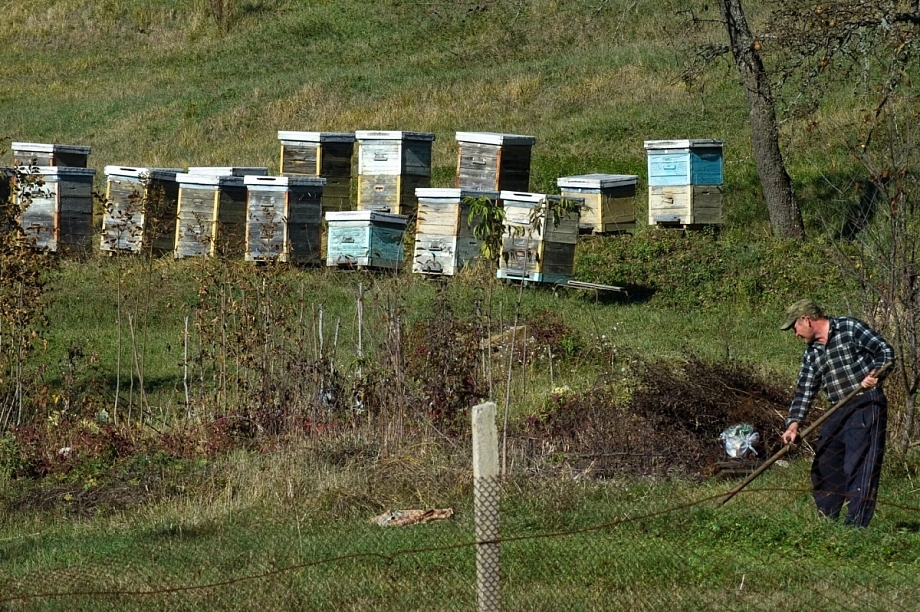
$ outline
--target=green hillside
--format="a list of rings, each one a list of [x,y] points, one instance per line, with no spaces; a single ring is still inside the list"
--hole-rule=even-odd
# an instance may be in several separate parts
[[[451,185],[456,167],[455,131],[490,131],[536,135],[531,190],[555,192],[557,176],[594,172],[644,174],[644,139],[724,138],[729,216],[760,227],[765,216],[758,203],[743,96],[726,64],[691,90],[679,79],[689,51],[678,11],[683,2],[640,2],[622,5],[581,0],[570,2],[372,2],[228,2],[221,28],[209,3],[117,1],[82,3],[63,0],[36,6],[18,5],[8,8],[0,42],[5,50],[0,111],[2,134],[17,141],[92,145],[91,165],[100,169],[109,164],[173,167],[196,165],[263,165],[278,172],[277,130],[340,131],[379,129],[435,132],[434,186]],[[790,151],[793,162],[804,163],[810,154],[808,142],[801,151]]]

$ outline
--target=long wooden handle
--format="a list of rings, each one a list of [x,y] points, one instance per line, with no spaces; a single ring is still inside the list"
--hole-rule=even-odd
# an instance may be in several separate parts
[[[793,444],[786,444],[776,453],[768,459],[759,467],[738,485],[722,497],[717,504],[717,506],[722,506],[750,483],[761,475],[778,460],[788,453]],[[825,412],[808,427],[803,431],[799,433],[799,437],[803,439],[817,428],[836,411],[851,400],[864,389],[857,387]],[[880,376],[893,362],[888,362],[875,372],[876,377]]]

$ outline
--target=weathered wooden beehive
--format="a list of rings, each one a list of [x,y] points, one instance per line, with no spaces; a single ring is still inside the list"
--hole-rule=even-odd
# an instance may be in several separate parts
[[[13,142],[11,148],[13,156],[21,166],[53,166],[86,168],[88,164],[88,157],[91,152],[91,147],[78,145],[68,145],[44,143],[35,143]]]
[[[322,212],[352,210],[351,197],[352,162],[356,138],[354,133],[289,131],[278,131],[278,138],[281,143],[281,160],[280,167],[282,176],[313,176],[325,178],[326,182],[322,197]]]
[[[649,225],[705,225],[720,224],[722,220],[723,149],[724,141],[707,139],[692,139],[688,140],[670,140],[646,141],[644,145],[647,151],[649,191]]]
[[[325,214],[327,225],[327,266],[354,267],[390,270],[400,270],[403,260],[403,241],[409,217],[376,210],[349,211],[329,212]]]
[[[248,191],[245,257],[247,261],[279,261],[297,263],[318,263],[322,260],[320,227],[322,218],[321,207],[325,178],[306,176],[277,177],[273,176],[245,176],[244,182]]]
[[[484,132],[456,132],[456,138],[459,148],[456,184],[458,188],[502,191],[502,190],[526,192],[529,188],[531,157],[532,148],[536,140],[533,136]]]
[[[191,167],[188,173],[180,173],[175,176],[179,186],[174,255],[176,259],[200,255],[231,257],[241,257],[245,252],[247,190],[242,177],[250,175],[267,176],[267,168],[205,167]]]
[[[584,203],[582,198],[565,198],[553,195],[502,191],[500,196],[505,212],[505,233],[497,277],[539,283],[556,283],[568,281],[574,277],[575,248],[579,231],[579,218],[578,209]],[[576,205],[574,211],[558,219],[558,223],[554,222],[554,209],[560,208],[563,200],[573,201]]]
[[[416,192],[418,207],[413,265],[412,272],[433,275],[454,275],[468,262],[480,256],[482,242],[474,237],[470,221],[471,199],[484,197],[497,202],[500,193],[496,191],[488,191],[442,188],[418,188]]]
[[[557,184],[563,197],[574,198],[582,198],[584,202],[580,217],[580,230],[597,234],[627,231],[634,231],[636,222],[635,197],[638,178],[636,175],[588,174],[557,178]]]
[[[432,145],[435,135],[430,133],[395,131],[356,131],[358,146],[358,187],[357,208],[361,210],[388,209],[394,214],[414,216],[418,207],[414,189],[430,187]]]
[[[21,197],[20,204],[27,205],[21,216],[21,226],[28,235],[33,238],[35,247],[53,252],[64,252],[89,249],[92,236],[92,213],[93,207],[92,192],[93,180],[96,170],[88,168],[53,166],[32,167],[33,173],[41,177],[42,184],[29,188],[29,198]],[[28,173],[30,169],[22,168],[23,172]]]
[[[149,250],[154,255],[162,255],[173,252],[174,248],[179,186],[175,176],[184,170],[175,168],[157,168],[106,166],[104,170],[107,180],[105,209],[103,213],[100,249],[105,252],[124,252],[139,253]]]

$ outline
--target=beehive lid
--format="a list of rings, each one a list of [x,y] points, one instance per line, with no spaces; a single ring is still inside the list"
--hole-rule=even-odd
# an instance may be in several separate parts
[[[327,211],[324,218],[328,221],[361,221],[382,222],[405,225],[408,223],[408,216],[374,210],[359,210],[355,211]]]
[[[163,168],[141,167],[129,167],[110,165],[104,167],[104,172],[106,176],[118,176],[136,178],[142,180],[151,179],[169,181],[175,181],[176,175],[185,171],[180,168]]]
[[[537,204],[550,197],[546,194],[525,192],[517,192],[504,190],[500,192],[500,199],[503,201],[510,201]]]
[[[230,176],[241,177],[249,175],[258,175],[263,176],[268,175],[268,169],[265,167],[216,167],[208,166],[206,167],[189,167],[187,174],[219,176]]]
[[[487,197],[494,200],[499,197],[499,192],[478,190],[459,188],[415,188],[415,194],[417,198],[448,198],[455,199]]]
[[[344,143],[354,143],[356,139],[355,133],[327,132],[305,131],[277,131],[278,139],[284,143],[321,143],[325,142]]]
[[[63,166],[38,166],[31,169],[36,171],[35,174],[52,177],[57,176],[95,176],[97,170],[93,168],[87,168]],[[20,173],[30,174],[30,168],[26,166],[19,166]]]
[[[244,177],[227,174],[222,175],[218,174],[194,173],[178,173],[176,176],[176,181],[181,184],[203,185],[222,186],[244,186]]]
[[[659,149],[679,149],[702,148],[711,148],[715,147],[722,148],[724,145],[724,140],[710,139],[687,139],[683,140],[652,140],[644,142],[644,148],[648,150]]]
[[[322,187],[328,182],[326,178],[310,176],[294,176],[290,177],[276,176],[268,176],[248,175],[243,177],[244,184],[248,187],[270,187],[274,188],[283,187]]]
[[[360,130],[355,132],[356,138],[359,140],[410,140],[433,141],[435,138],[435,134],[431,133],[400,131],[382,131]]]
[[[499,145],[534,145],[537,139],[533,136],[514,134],[508,134],[489,132],[456,132],[456,140],[459,142],[466,142]]]
[[[89,155],[91,151],[91,146],[38,143],[13,142],[10,147],[14,152],[21,151],[48,153],[63,153]]]
[[[596,173],[591,174],[563,177],[557,178],[557,185],[561,188],[565,187],[574,188],[590,188],[601,189],[622,186],[635,185],[638,180],[638,176],[634,175],[625,175]]]

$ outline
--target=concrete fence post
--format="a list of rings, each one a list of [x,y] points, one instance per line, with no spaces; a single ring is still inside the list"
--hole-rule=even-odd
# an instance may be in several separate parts
[[[497,407],[493,401],[472,407],[472,418],[474,495],[476,542],[477,591],[478,611],[483,612],[498,612],[501,606],[500,573],[499,513],[500,491],[498,441],[496,422]]]

